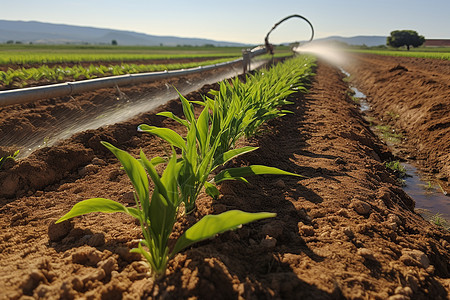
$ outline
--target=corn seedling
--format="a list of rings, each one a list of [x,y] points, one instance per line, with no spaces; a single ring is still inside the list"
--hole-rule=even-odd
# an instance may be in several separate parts
[[[239,155],[256,150],[253,146],[234,149],[234,145],[240,137],[254,134],[262,124],[268,120],[288,113],[288,111],[280,110],[280,106],[291,103],[285,100],[289,95],[297,90],[307,90],[302,86],[310,74],[309,71],[313,63],[310,57],[301,57],[291,62],[278,65],[269,70],[265,70],[247,78],[245,83],[241,83],[239,79],[221,82],[219,90],[210,92],[214,99],[206,97],[201,101],[192,101],[205,107],[199,117],[195,120],[193,105],[179,93],[185,119],[176,116],[170,112],[164,112],[158,114],[172,119],[187,127],[188,133],[185,139],[172,130],[143,124],[139,126],[138,130],[153,134],[165,140],[171,145],[182,150],[182,166],[178,180],[186,212],[192,211],[195,207],[195,202],[201,190],[205,186],[207,193],[214,197],[218,196],[218,191],[213,183],[218,183],[224,180],[238,180],[245,181],[244,176],[267,174],[272,174],[301,176],[272,167],[262,166],[252,166],[222,171],[211,180],[207,181],[208,177],[220,166]]]
[[[185,210],[188,214],[195,209],[195,201],[204,186],[208,194],[214,197],[218,196],[219,192],[213,183],[218,183],[224,180],[237,180],[246,181],[243,177],[252,175],[273,174],[301,176],[296,174],[280,170],[276,168],[256,165],[247,167],[223,170],[211,180],[207,181],[209,177],[216,169],[235,157],[256,150],[256,147],[245,147],[229,150],[223,153],[217,151],[220,140],[220,135],[227,131],[227,128],[221,130],[215,137],[215,141],[211,144],[210,142],[213,135],[212,125],[214,121],[210,123],[209,119],[210,115],[206,106],[198,118],[199,119],[195,119],[192,105],[185,98],[180,95],[186,120],[181,119],[168,112],[162,114],[178,121],[188,127],[188,132],[186,138],[181,137],[179,134],[168,128],[161,128],[144,124],[138,127],[139,131],[151,133],[167,141],[172,147],[176,147],[182,150],[182,157],[179,162],[180,168],[178,179],[182,200],[185,205]]]
[[[422,185],[424,189],[428,192],[432,192],[434,189],[433,185],[431,181],[428,181],[427,184],[424,184]]]
[[[399,162],[401,161],[395,160],[397,161],[393,161],[387,162],[385,164],[386,168],[387,168],[393,171],[397,176],[397,177],[402,178],[406,176],[406,170],[404,166]]]
[[[203,102],[194,102],[208,107],[212,114],[213,123],[212,128],[213,134],[212,143],[215,139],[223,127],[228,129],[219,136],[221,140],[218,147],[218,153],[223,153],[233,148],[236,142],[240,137],[244,136],[248,137],[253,135],[258,131],[262,124],[273,118],[280,117],[291,112],[289,111],[280,109],[281,106],[292,103],[286,100],[289,95],[297,91],[306,91],[305,85],[312,74],[311,69],[314,64],[314,60],[308,56],[302,56],[287,61],[282,64],[277,65],[267,70],[265,69],[247,77],[244,83],[237,78],[231,81],[224,81],[220,83],[219,90],[209,92],[213,98],[205,97]]]
[[[386,112],[386,113],[390,118],[394,120],[399,118],[400,116],[400,115],[392,111],[390,111]]]
[[[381,132],[381,134],[385,140],[390,141],[394,143],[398,143],[399,142],[403,139],[403,135],[400,133],[396,133],[394,129],[393,129],[388,125],[379,125],[374,127]]]
[[[430,218],[430,222],[438,226],[448,229],[450,227],[446,219],[439,213],[437,213]]]
[[[161,177],[157,174],[154,165],[162,162],[163,158],[157,157],[149,161],[141,150],[139,161],[126,152],[117,148],[107,142],[102,142],[119,160],[135,189],[136,208],[127,207],[115,201],[103,198],[94,198],[82,201],[74,205],[68,213],[59,219],[56,223],[78,216],[94,212],[112,213],[121,212],[129,215],[139,220],[143,234],[144,239],[140,240],[138,247],[131,250],[131,252],[140,253],[147,261],[153,274],[158,277],[164,275],[168,260],[173,258],[175,254],[194,243],[210,238],[225,231],[233,229],[250,222],[265,218],[274,217],[275,213],[248,213],[236,210],[229,211],[218,215],[209,215],[204,217],[198,222],[184,232],[178,239],[173,248],[169,249],[168,242],[178,215],[178,210],[181,200],[179,189],[177,181],[180,176],[181,165],[177,160],[175,152],[172,147],[172,154]],[[155,186],[150,200],[149,182],[147,172]]]
[[[15,160],[19,153],[19,150],[16,151],[11,155],[4,156],[0,158],[0,171],[3,165],[6,161],[7,159],[11,159]]]

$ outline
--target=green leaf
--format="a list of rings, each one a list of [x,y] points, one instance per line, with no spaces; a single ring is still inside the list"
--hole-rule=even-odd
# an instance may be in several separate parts
[[[124,168],[134,187],[141,203],[144,207],[146,202],[148,203],[149,195],[149,187],[148,178],[144,168],[138,161],[125,151],[119,149],[109,143],[103,141],[100,143],[110,150],[119,160]]]
[[[269,213],[265,212],[257,213],[249,213],[237,210],[231,210],[218,215],[208,215],[204,217],[198,222],[187,230],[177,241],[171,255],[172,256],[192,244],[212,237],[218,234],[238,227],[241,225],[254,221],[266,218],[275,217],[276,213]]]
[[[145,168],[153,181],[158,192],[162,194],[163,198],[167,199],[167,192],[165,187],[161,181],[161,180],[154,166],[147,158],[142,150],[141,150],[140,154],[141,160]],[[155,194],[155,193],[156,192],[152,193]]]
[[[109,199],[101,198],[91,198],[93,199],[84,200],[74,205],[70,211],[54,223],[59,223],[74,217],[90,213],[97,212],[109,213],[122,212],[130,215],[135,217],[137,211],[130,212],[128,208],[121,204],[115,201]]]
[[[155,169],[142,152],[141,153],[141,158],[145,166],[155,185],[148,211],[148,217],[150,221],[150,229],[154,246],[159,252],[166,249],[169,236],[173,229],[173,225],[176,219],[177,208],[179,204],[177,186],[177,178],[176,169],[177,163],[176,154],[172,146],[172,155],[161,178],[160,178]],[[153,259],[159,259],[159,255],[158,255]]]
[[[138,209],[131,207],[127,207],[129,215],[130,215],[139,220],[145,217],[142,215],[142,211]]]
[[[175,115],[171,112],[161,112],[156,115],[164,116],[174,120],[183,125],[189,128],[189,123],[185,120],[182,119]]]
[[[195,101],[191,100],[188,102],[195,104],[203,106],[207,106],[207,103],[202,101]]]
[[[165,140],[170,144],[181,149],[185,150],[185,142],[183,138],[173,130],[167,128],[163,128],[142,124],[138,126],[138,130],[141,131],[150,133],[155,135]]]
[[[179,203],[178,204],[179,194],[177,181],[179,168],[177,168],[177,159],[175,150],[172,147],[172,155],[161,177],[161,183],[165,186],[167,193],[168,200],[170,200],[172,205],[175,210]]]
[[[211,183],[207,182],[206,181],[204,185],[205,187],[205,192],[210,196],[215,199],[217,199],[220,193],[219,192],[219,191],[215,185]]]
[[[183,111],[185,118],[191,123],[192,123],[196,120],[195,119],[193,108],[193,106],[182,94],[177,91],[179,95],[179,97],[182,103]]]
[[[270,167],[261,165],[251,165],[251,166],[236,168],[225,169],[215,176],[214,181],[216,184],[224,180],[231,180],[236,179],[242,177],[257,175],[263,175],[267,174],[274,175],[287,175],[300,177],[304,177],[304,176],[282,170],[274,167]]]
[[[293,112],[288,110],[280,110],[281,113],[286,114],[293,114]]]
[[[155,157],[150,160],[150,161],[152,164],[154,166],[164,163],[168,162],[167,161],[167,160],[161,157]]]
[[[183,153],[183,159],[185,160],[189,160],[195,170],[197,165],[198,160],[197,145],[197,128],[195,123],[191,123],[191,126],[187,134],[186,139],[186,149]]]
[[[197,121],[197,132],[198,138],[200,145],[201,153],[204,154],[206,153],[206,149],[208,148],[208,138],[209,118],[209,112],[207,107],[205,107],[199,117]]]
[[[235,157],[255,150],[259,148],[257,147],[246,146],[239,148],[230,150],[218,156],[213,163],[214,167],[225,164],[227,162]]]
[[[150,265],[151,267],[151,269],[156,270],[157,268],[154,262],[154,260],[150,254],[150,253],[145,250],[144,249],[142,246],[143,240],[140,240],[138,244],[138,248],[134,248],[130,250],[130,253],[137,253],[142,255],[147,261]]]

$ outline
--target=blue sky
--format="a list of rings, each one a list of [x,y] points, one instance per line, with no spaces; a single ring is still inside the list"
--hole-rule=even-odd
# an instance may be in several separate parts
[[[392,30],[403,29],[413,29],[428,38],[450,38],[450,0],[305,0],[281,0],[277,1],[259,0],[229,0],[225,1],[181,0],[154,1],[134,0],[61,0],[57,1],[43,0],[23,0],[17,1],[1,0],[0,19],[11,20],[39,21],[53,23],[128,30],[156,35],[168,35],[186,37],[195,37],[247,43],[262,43],[266,34],[277,21],[291,14],[299,14],[309,19],[315,28],[317,38],[335,35],[346,36],[365,35],[388,35]],[[271,43],[296,41],[308,39],[310,34],[309,27],[301,19],[291,19],[278,27],[271,36]]]

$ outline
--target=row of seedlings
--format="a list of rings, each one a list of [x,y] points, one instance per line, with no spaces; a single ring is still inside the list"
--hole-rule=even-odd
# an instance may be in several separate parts
[[[245,177],[255,175],[270,174],[302,176],[272,167],[260,165],[224,169],[218,172],[218,168],[237,156],[256,150],[257,147],[235,147],[236,141],[243,136],[250,136],[256,133],[259,126],[268,120],[289,113],[279,107],[289,103],[286,99],[289,95],[299,90],[306,91],[305,86],[312,74],[314,59],[308,56],[301,56],[246,77],[245,83],[237,79],[221,82],[219,90],[211,92],[212,97],[204,97],[203,101],[189,101],[180,94],[184,118],[179,117],[170,112],[163,112],[158,114],[172,119],[187,127],[187,135],[183,137],[171,129],[142,124],[138,127],[139,131],[151,133],[170,143],[171,151],[170,157],[155,157],[149,160],[142,151],[138,159],[106,142],[101,143],[118,158],[134,187],[136,207],[127,207],[115,201],[103,198],[95,198],[82,201],[74,205],[68,213],[59,219],[56,223],[78,216],[93,212],[111,213],[116,212],[126,213],[139,221],[144,236],[138,246],[130,251],[142,254],[148,262],[151,273],[157,277],[162,276],[165,272],[168,261],[177,253],[194,243],[214,236],[219,233],[236,228],[247,223],[277,215],[269,212],[249,213],[238,210],[232,210],[216,215],[207,215],[184,232],[178,239],[173,247],[169,250],[168,242],[177,218],[194,210],[197,197],[202,190],[214,197],[220,195],[216,185],[225,180],[237,180],[246,181]],[[193,104],[201,104],[203,108],[199,116],[195,117]],[[160,164],[166,165],[164,170],[160,176],[154,167]],[[150,194],[148,176],[154,182],[154,189]],[[181,155],[176,154],[175,148],[181,149]]]

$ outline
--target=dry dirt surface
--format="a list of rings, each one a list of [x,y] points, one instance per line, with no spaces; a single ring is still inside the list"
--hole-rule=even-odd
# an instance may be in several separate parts
[[[417,160],[422,167],[442,181],[449,193],[450,169],[450,60],[427,59],[354,54],[351,58],[351,63],[346,67],[352,76],[352,82],[367,96],[373,112],[379,123],[388,124],[402,133],[405,137],[403,145],[403,156]]]
[[[131,217],[119,214],[92,214],[76,218],[60,226],[53,225],[54,221],[65,213],[78,201],[93,197],[105,197],[130,205],[134,203],[131,184],[115,158],[98,143],[103,139],[137,156],[140,147],[150,157],[164,154],[167,147],[159,138],[136,132],[136,127],[142,123],[171,128],[182,133],[183,129],[176,124],[150,113],[145,113],[127,122],[81,133],[50,148],[45,148],[16,163],[10,162],[0,174],[0,299],[148,299],[450,299],[450,233],[427,222],[414,211],[414,201],[398,187],[396,179],[384,166],[383,161],[393,158],[387,148],[371,131],[348,94],[348,88],[339,70],[319,62],[309,94],[294,94],[288,107],[294,113],[269,122],[256,137],[239,142],[244,145],[260,146],[258,150],[233,161],[231,165],[265,164],[303,175],[302,179],[269,175],[250,178],[250,183],[228,182],[220,186],[221,195],[217,201],[204,194],[199,195],[197,211],[176,223],[175,236],[204,215],[236,209],[252,212],[265,211],[278,213],[276,218],[258,221],[194,245],[176,256],[170,261],[165,277],[155,280],[146,274],[147,268],[142,258],[128,252],[141,236],[139,227]],[[181,116],[180,102],[174,100],[156,111],[170,110]],[[191,100],[200,99],[200,94],[218,86],[208,86],[186,97]]]

